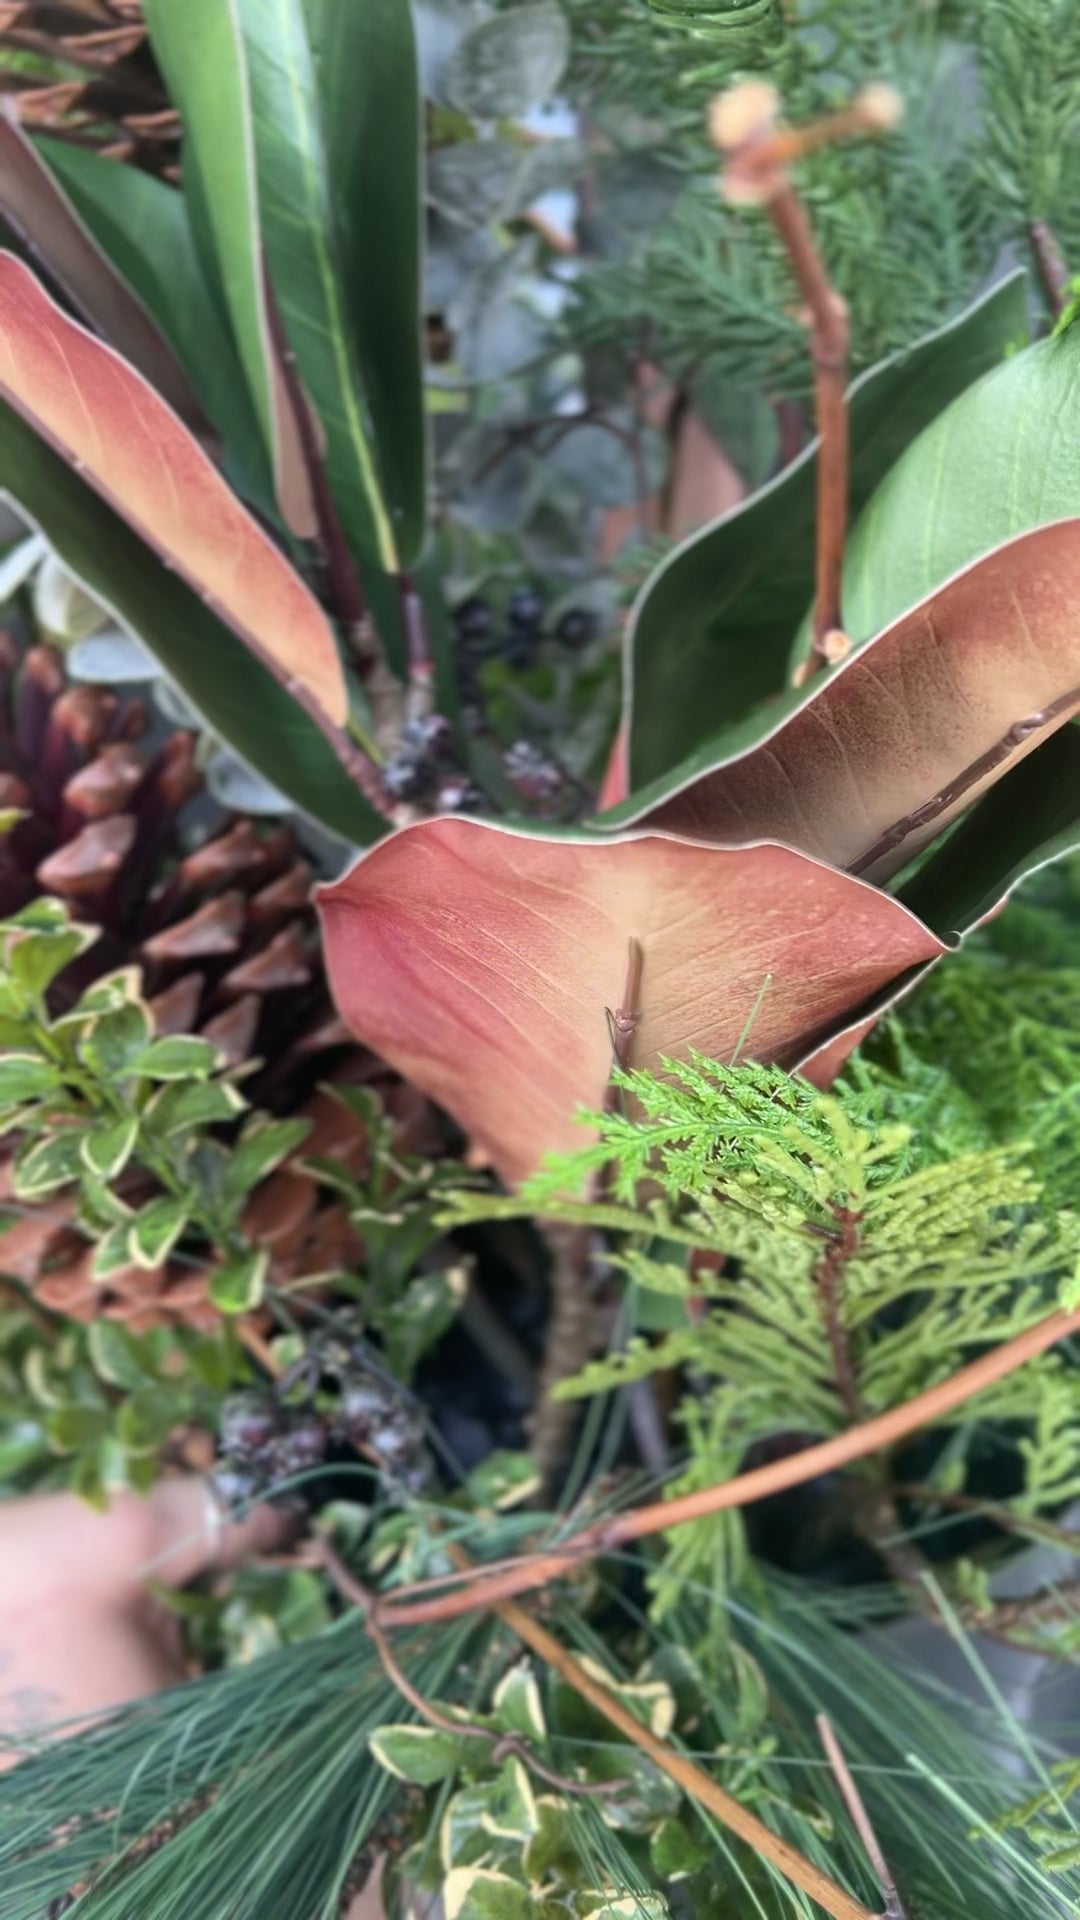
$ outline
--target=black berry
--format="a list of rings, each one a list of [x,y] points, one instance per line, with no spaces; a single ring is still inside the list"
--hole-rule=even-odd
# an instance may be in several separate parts
[[[512,627],[525,632],[534,633],[541,625],[544,613],[544,604],[539,594],[530,588],[518,588],[513,591],[507,604],[507,614]]]
[[[579,649],[585,647],[594,637],[597,631],[597,618],[589,609],[573,607],[563,613],[556,626],[556,637],[561,644],[571,649]]]
[[[404,801],[422,796],[430,782],[430,769],[413,754],[402,752],[387,762],[382,771],[383,784],[392,799]]]
[[[490,603],[481,597],[475,596],[466,601],[454,611],[453,617],[459,638],[467,644],[482,645],[490,639],[494,631],[495,619],[494,611]]]

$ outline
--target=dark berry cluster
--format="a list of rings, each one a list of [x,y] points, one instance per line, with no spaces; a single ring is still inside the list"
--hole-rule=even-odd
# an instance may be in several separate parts
[[[237,1393],[224,1402],[219,1425],[219,1458],[214,1475],[216,1490],[226,1505],[239,1505],[271,1493],[319,1467],[358,1454],[375,1465],[388,1488],[418,1493],[427,1484],[430,1472],[423,1417],[395,1380],[363,1360],[351,1346],[344,1354],[311,1350],[300,1370],[309,1390],[302,1405],[292,1404],[290,1397],[298,1379],[296,1370],[274,1389]],[[334,1384],[328,1391],[319,1388],[328,1375]]]
[[[573,607],[564,611],[551,629],[545,624],[546,605],[537,590],[525,586],[514,589],[508,597],[502,622],[489,599],[473,595],[455,609],[453,617],[459,652],[465,675],[486,657],[502,656],[515,669],[524,670],[534,665],[541,642],[550,637],[567,650],[580,650],[594,638],[597,631],[596,617],[586,608]]]

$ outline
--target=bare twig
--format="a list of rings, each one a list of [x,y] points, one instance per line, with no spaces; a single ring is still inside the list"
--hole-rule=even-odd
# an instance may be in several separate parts
[[[1068,302],[1070,290],[1070,275],[1054,231],[1045,220],[1037,219],[1029,222],[1028,235],[1040,280],[1049,310],[1055,320],[1060,318]]]
[[[910,1401],[803,1452],[750,1471],[718,1485],[620,1514],[585,1528],[555,1547],[489,1565],[464,1576],[451,1575],[401,1589],[380,1610],[385,1628],[446,1619],[499,1604],[519,1594],[541,1588],[587,1561],[651,1535],[761,1500],[823,1474],[839,1470],[947,1416],[1051,1347],[1080,1331],[1080,1311],[1059,1310]]]
[[[905,1920],[904,1909],[870,1819],[828,1716],[823,1713],[815,1718],[818,1733],[850,1816],[879,1881],[886,1904],[881,1920]]]
[[[817,424],[820,441],[818,461],[816,579],[812,656],[798,670],[800,683],[820,667],[841,660],[851,648],[842,626],[841,585],[848,510],[849,442],[846,390],[849,331],[846,305],[831,285],[808,219],[787,171],[792,163],[819,146],[856,135],[888,131],[898,120],[899,101],[889,88],[869,87],[847,108],[800,129],[778,129],[779,95],[767,82],[746,81],[717,99],[711,117],[712,136],[726,159],[722,188],[732,202],[764,205],[787,252],[805,305],[812,338]]]

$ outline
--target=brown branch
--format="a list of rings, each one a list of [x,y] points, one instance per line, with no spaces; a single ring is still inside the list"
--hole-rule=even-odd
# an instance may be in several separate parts
[[[910,1401],[793,1456],[750,1471],[715,1486],[635,1509],[585,1528],[556,1547],[490,1565],[463,1578],[451,1575],[400,1589],[379,1611],[383,1626],[395,1627],[453,1618],[545,1586],[586,1561],[663,1531],[761,1500],[823,1474],[833,1472],[939,1421],[1043,1352],[1080,1331],[1080,1312],[1061,1309]]]
[[[1080,705],[1080,686],[1075,686],[1042,709],[1013,724],[1004,736],[928,800],[885,829],[872,846],[850,864],[848,871],[855,875],[866,872],[888,853],[902,846],[912,833],[934,822],[1005,761],[1033,735],[1066,720]]]
[[[540,1623],[516,1603],[506,1602],[497,1609],[503,1622],[581,1696],[684,1791],[689,1798],[705,1809],[789,1880],[813,1898],[834,1920],[884,1920],[858,1901],[728,1794],[699,1766],[655,1736]]]
[[[1059,319],[1067,306],[1070,290],[1070,275],[1054,231],[1046,221],[1037,218],[1028,224],[1028,234],[1039,277],[1049,310],[1055,321]]]
[[[894,1882],[867,1811],[828,1716],[823,1713],[815,1718],[818,1733],[850,1816],[879,1881],[886,1904],[881,1920],[905,1920],[905,1914]]]

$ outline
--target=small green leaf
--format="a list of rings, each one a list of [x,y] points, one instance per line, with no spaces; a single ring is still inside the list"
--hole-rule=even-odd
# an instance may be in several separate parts
[[[253,1250],[235,1255],[214,1271],[210,1283],[210,1299],[221,1312],[228,1314],[240,1314],[250,1311],[260,1304],[263,1294],[269,1261],[266,1250]]]
[[[7,964],[12,977],[31,1001],[39,999],[62,970],[100,937],[99,929],[80,926],[69,926],[54,932],[26,932],[9,943],[7,954]]]
[[[63,1084],[57,1069],[48,1062],[31,1053],[10,1053],[0,1060],[0,1105],[16,1104],[45,1098],[55,1093]]]
[[[155,1040],[130,1062],[131,1070],[141,1076],[162,1081],[204,1079],[221,1063],[221,1056],[212,1043],[194,1035],[180,1035]]]
[[[504,1511],[518,1506],[536,1491],[538,1482],[535,1466],[528,1454],[497,1450],[470,1473],[467,1484],[470,1498],[478,1508],[493,1508],[498,1511]]]
[[[45,1426],[50,1445],[57,1451],[63,1453],[78,1453],[102,1440],[110,1429],[110,1415],[106,1408],[73,1403],[53,1409],[47,1416]]]
[[[106,1280],[114,1274],[127,1269],[133,1264],[128,1241],[130,1220],[126,1217],[107,1230],[96,1246],[92,1264],[92,1275],[95,1280]]]
[[[185,1410],[185,1398],[181,1393],[167,1388],[160,1382],[142,1385],[125,1400],[116,1417],[116,1438],[127,1453],[139,1456],[156,1453],[166,1440]]]
[[[148,1370],[139,1341],[121,1325],[113,1321],[98,1318],[87,1330],[87,1345],[91,1361],[97,1374],[110,1385],[129,1391],[143,1387],[147,1382]]]
[[[526,1887],[503,1874],[486,1868],[466,1866],[452,1869],[443,1884],[442,1897],[446,1920],[530,1920],[534,1910],[532,1895]]]
[[[225,1199],[238,1199],[255,1187],[285,1159],[300,1146],[311,1129],[311,1122],[301,1119],[271,1121],[257,1115],[246,1127],[237,1145],[231,1150],[224,1185]]]
[[[81,1155],[88,1169],[102,1180],[112,1180],[122,1171],[130,1156],[138,1135],[138,1121],[133,1115],[93,1128],[81,1141]]]
[[[465,1746],[465,1739],[429,1725],[387,1724],[375,1730],[370,1737],[370,1749],[376,1760],[389,1772],[401,1779],[420,1786],[433,1785],[456,1774],[462,1762]]]
[[[152,1032],[150,1015],[142,1003],[129,1003],[94,1017],[79,1042],[79,1054],[84,1063],[107,1081],[131,1071],[131,1062],[148,1045]]]
[[[237,1373],[237,1354],[227,1326],[220,1332],[197,1337],[188,1348],[187,1357],[191,1372],[199,1384],[216,1393],[224,1392],[233,1384]]]
[[[31,1145],[20,1153],[14,1171],[14,1187],[17,1197],[23,1200],[35,1199],[61,1187],[78,1177],[82,1169],[81,1143],[85,1130],[81,1128],[66,1128]]]
[[[496,1778],[489,1786],[485,1810],[481,1815],[481,1826],[494,1837],[524,1843],[536,1833],[538,1826],[536,1802],[525,1767],[519,1758],[512,1756],[507,1759]]]
[[[191,1216],[191,1199],[186,1196],[163,1196],[151,1202],[140,1211],[127,1230],[127,1243],[130,1260],[137,1266],[152,1270],[162,1265],[178,1242]]]
[[[145,1109],[144,1121],[160,1135],[166,1137],[229,1121],[244,1109],[246,1102],[233,1086],[223,1081],[169,1084],[156,1093]]]
[[[33,1039],[33,1026],[28,1013],[24,1014],[2,1011],[0,1015],[0,1050],[6,1053],[10,1050],[25,1051]]]
[[[523,1660],[511,1667],[499,1682],[492,1700],[493,1712],[500,1727],[534,1741],[542,1741],[546,1736],[547,1731],[539,1687],[530,1661]]]
[[[650,1856],[655,1870],[666,1879],[680,1879],[698,1870],[708,1863],[709,1849],[700,1836],[694,1833],[679,1819],[671,1818],[662,1821],[650,1837]]]

